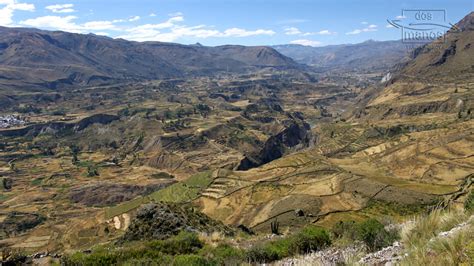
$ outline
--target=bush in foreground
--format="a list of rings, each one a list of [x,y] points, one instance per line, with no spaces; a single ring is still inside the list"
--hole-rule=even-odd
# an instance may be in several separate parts
[[[111,246],[94,249],[91,254],[77,253],[62,258],[62,265],[174,265],[194,265],[198,266],[211,265],[240,265],[247,262],[256,263],[265,263],[274,261],[298,254],[303,254],[323,249],[331,244],[331,240],[327,231],[321,228],[309,225],[296,234],[291,236],[259,244],[247,250],[237,248],[227,244],[221,244],[216,247],[205,245],[195,233],[183,232],[175,236],[165,240],[158,240],[143,242],[130,242],[122,246],[118,247]]]
[[[331,240],[327,231],[321,228],[314,226],[309,226],[304,228],[298,233],[292,236],[272,241],[259,245],[253,247],[247,251],[247,260],[251,262],[256,262],[260,263],[276,261],[287,257],[299,254],[304,254],[323,249],[331,244]]]
[[[349,240],[351,242],[358,240],[364,242],[370,251],[375,251],[390,245],[399,238],[398,232],[390,230],[390,231],[385,229],[384,225],[375,219],[368,219],[362,222],[357,223],[353,221],[341,221],[334,225],[332,229],[332,233],[336,238]]]

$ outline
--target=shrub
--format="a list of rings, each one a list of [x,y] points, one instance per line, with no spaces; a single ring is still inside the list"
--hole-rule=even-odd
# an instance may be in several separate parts
[[[374,219],[368,219],[358,225],[357,238],[365,243],[370,250],[375,251],[387,246],[391,245],[398,237],[396,232],[390,232],[385,229],[383,224],[381,224],[378,220]]]
[[[331,244],[331,240],[327,231],[321,228],[314,226],[309,226],[304,228],[298,233],[289,237],[276,240],[259,245],[253,247],[247,251],[247,260],[251,262],[270,262],[294,255],[299,254],[303,254],[323,249]]]
[[[172,265],[181,266],[202,266],[213,265],[210,263],[204,258],[200,256],[196,255],[177,255],[179,256],[175,256]]]
[[[340,221],[333,225],[332,230],[334,237],[339,238],[346,238],[351,240],[355,240],[357,235],[357,224],[353,221]]]
[[[221,244],[214,248],[209,246],[205,248],[199,253],[215,264],[220,265],[239,265],[245,259],[244,253],[241,249],[233,247],[227,244]]]
[[[314,226],[308,226],[294,236],[292,243],[291,248],[292,253],[305,254],[314,251],[320,250],[330,245],[331,241],[330,237],[327,231],[321,228]]]
[[[464,201],[464,206],[465,210],[469,212],[474,211],[474,192],[471,191],[468,196],[465,202]]]
[[[262,245],[258,245],[251,247],[248,251],[247,249],[246,255],[247,261],[254,263],[262,263],[275,261],[280,259],[284,256],[280,256],[270,245],[260,244]]]
[[[159,240],[150,242],[148,245],[152,249],[160,251],[166,254],[174,255],[179,254],[193,254],[197,252],[203,248],[203,244],[195,233],[193,233],[182,231],[176,236],[166,240]]]
[[[398,238],[398,234],[395,230],[391,231],[387,231],[382,223],[375,219],[369,219],[359,223],[352,221],[340,221],[333,226],[332,231],[333,235],[337,238],[344,239],[348,240],[352,242],[356,240],[363,241],[371,251],[377,250],[392,244]]]

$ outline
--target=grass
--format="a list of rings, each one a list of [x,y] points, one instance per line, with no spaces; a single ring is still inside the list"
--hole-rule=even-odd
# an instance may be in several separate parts
[[[474,222],[471,220],[467,223],[469,216],[466,212],[457,210],[444,210],[436,209],[427,215],[416,218],[411,224],[406,225],[402,233],[402,240],[405,246],[405,251],[408,255],[402,263],[402,265],[451,265],[470,264],[474,263]],[[440,236],[440,232],[446,232],[463,223],[466,223],[462,228],[445,236]]]
[[[406,220],[407,217],[411,217],[418,214],[427,213],[427,209],[428,205],[414,204],[409,205],[396,202],[390,202],[378,200],[370,200],[366,207],[360,213],[368,217],[372,217],[376,218],[381,219],[389,217],[389,218],[399,222]]]
[[[182,202],[186,202],[194,199],[199,196],[199,193],[210,185],[212,181],[211,172],[204,172],[192,176],[186,180],[182,182],[174,184],[168,187],[161,190],[155,192],[150,195],[150,198],[155,201],[171,202],[175,203]]]

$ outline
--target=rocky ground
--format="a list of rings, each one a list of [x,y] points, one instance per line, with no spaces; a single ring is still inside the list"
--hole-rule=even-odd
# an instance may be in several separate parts
[[[10,115],[3,115],[5,116],[0,116],[0,128],[8,128],[13,126],[17,126],[25,124],[25,121],[16,116]]]

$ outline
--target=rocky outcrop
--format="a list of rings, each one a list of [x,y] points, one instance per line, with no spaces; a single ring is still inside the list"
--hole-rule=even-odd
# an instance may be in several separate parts
[[[83,119],[77,123],[75,124],[74,129],[76,131],[80,131],[88,127],[93,124],[108,124],[114,121],[119,119],[119,117],[115,115],[105,114],[97,114]]]
[[[33,228],[42,223],[46,219],[42,215],[34,213],[28,213],[18,212],[14,211],[7,214],[7,216],[0,224],[0,239],[7,237],[11,237],[26,231]]]
[[[303,121],[299,121],[293,120],[284,130],[268,139],[265,144],[263,149],[256,154],[247,156],[242,160],[236,170],[247,170],[270,162],[281,157],[291,151],[300,149],[308,146],[311,139],[311,133],[309,124],[308,124]]]
[[[76,123],[55,122],[51,122],[39,124],[36,124],[17,129],[13,129],[0,131],[0,136],[10,137],[27,136],[35,136],[46,133],[53,134],[58,134],[67,130],[81,131],[93,124],[108,124],[114,121],[119,119],[119,117],[114,115],[104,114],[97,114],[83,119]]]
[[[161,204],[150,203],[143,206],[138,210],[136,216],[131,223],[123,237],[123,241],[165,239],[177,234],[182,231],[199,232],[211,233],[214,232],[220,232],[226,235],[232,235],[234,231],[220,222],[213,220],[204,214],[198,211],[193,208],[180,205],[159,203]]]

